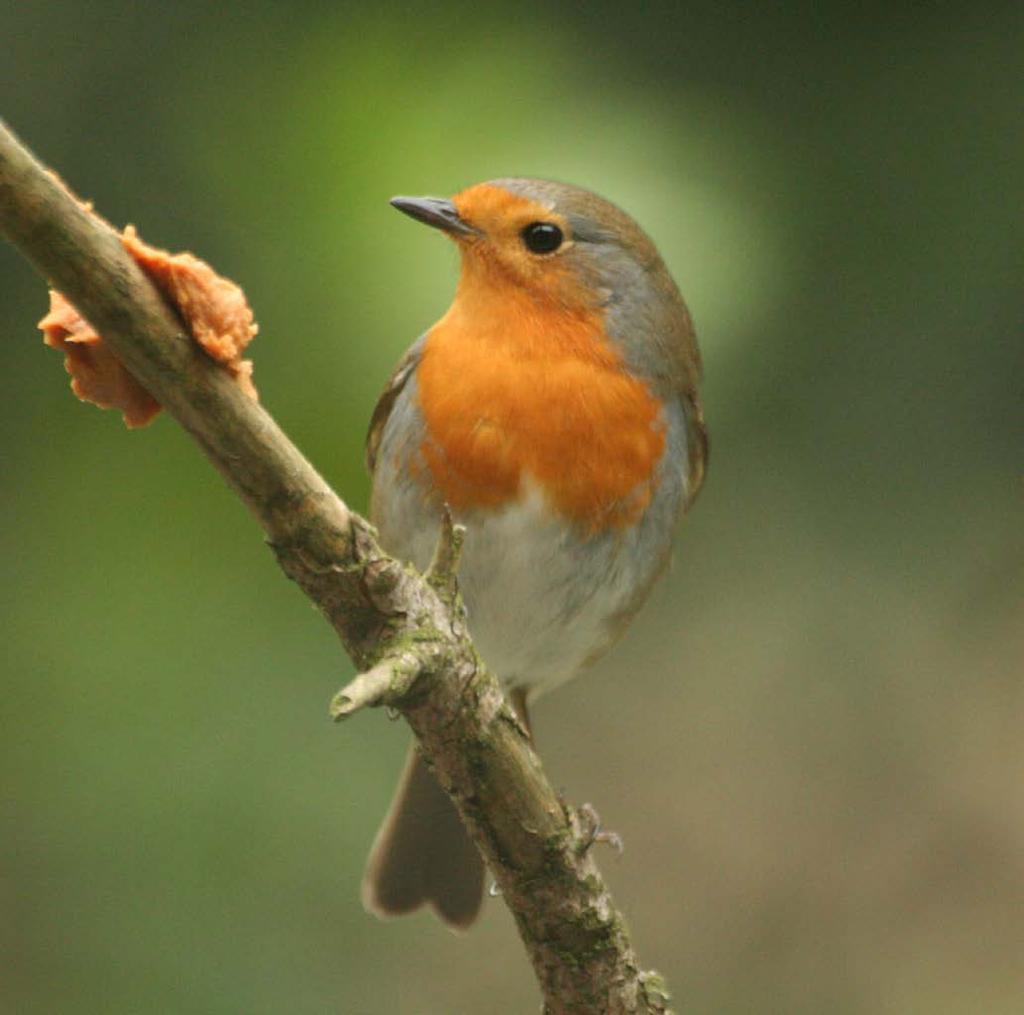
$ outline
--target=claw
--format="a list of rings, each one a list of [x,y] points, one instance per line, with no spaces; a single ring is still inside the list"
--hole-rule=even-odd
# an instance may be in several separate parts
[[[579,807],[577,814],[580,820],[581,836],[577,851],[582,855],[589,851],[596,844],[602,844],[610,846],[621,856],[624,851],[624,843],[622,837],[616,832],[602,829],[600,818],[595,808],[590,803],[584,803]]]

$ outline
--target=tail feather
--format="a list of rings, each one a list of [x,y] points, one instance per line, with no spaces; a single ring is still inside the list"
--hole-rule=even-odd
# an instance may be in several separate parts
[[[401,915],[429,903],[445,924],[454,929],[466,929],[478,916],[483,896],[484,864],[452,804],[413,746],[410,751],[395,797],[370,852],[362,887],[363,906],[370,912],[381,917]]]

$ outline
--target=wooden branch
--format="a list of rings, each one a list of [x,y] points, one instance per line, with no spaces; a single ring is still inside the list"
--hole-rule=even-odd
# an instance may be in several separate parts
[[[0,228],[37,270],[76,305],[133,374],[191,435],[260,523],[285,573],[298,584],[332,624],[361,674],[335,698],[331,711],[337,719],[368,705],[387,704],[403,713],[435,775],[456,804],[516,920],[550,1013],[665,1013],[669,999],[658,975],[641,971],[623,922],[591,855],[592,823],[562,802],[544,777],[538,757],[469,639],[454,583],[462,531],[447,518],[428,578],[383,553],[372,527],[343,503],[262,408],[201,351],[125,250],[113,228],[83,207],[0,123]]]

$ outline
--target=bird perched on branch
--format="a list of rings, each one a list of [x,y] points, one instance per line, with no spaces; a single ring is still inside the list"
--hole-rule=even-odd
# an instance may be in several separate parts
[[[653,243],[630,217],[604,199],[577,187],[543,180],[510,178],[474,185],[450,199],[394,197],[394,207],[454,239],[461,255],[461,275],[451,308],[406,352],[377,404],[368,434],[367,459],[373,478],[371,514],[386,549],[424,569],[430,561],[445,504],[466,528],[459,578],[470,632],[484,660],[501,679],[525,724],[527,705],[541,692],[578,673],[606,649],[635,614],[668,559],[675,523],[701,488],[708,455],[698,386],[702,369],[690,316]],[[364,905],[379,916],[398,915],[428,902],[450,927],[466,927],[479,912],[485,868],[453,806],[413,748],[392,806],[372,848],[363,885]]]

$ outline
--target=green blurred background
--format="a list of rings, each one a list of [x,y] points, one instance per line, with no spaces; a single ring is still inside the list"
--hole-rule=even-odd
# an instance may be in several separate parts
[[[392,193],[447,193],[497,174],[545,175],[591,186],[631,211],[654,237],[694,311],[706,359],[706,404],[713,449],[708,487],[680,535],[675,565],[623,643],[585,680],[567,686],[536,710],[537,734],[551,778],[575,801],[591,800],[628,848],[601,858],[645,963],[663,971],[685,1011],[770,1013],[1016,1013],[1024,1011],[1024,723],[1021,528],[1024,13],[1019,5],[721,5],[717,3],[442,5],[55,3],[0,6],[2,114],[32,147],[113,222],[134,222],[151,243],[193,250],[245,285],[260,321],[255,374],[266,406],[353,504],[366,504],[361,441],[377,393],[402,349],[447,307],[458,265],[446,242],[388,209]],[[326,701],[351,672],[328,628],[279,572],[249,517],[168,417],[139,434],[69,396],[59,355],[42,347],[34,325],[47,305],[43,285],[8,247],[0,248],[0,320],[8,362],[0,374],[2,703],[0,717],[0,1011],[22,1013],[456,1013],[537,1011],[538,995],[510,919],[497,899],[471,934],[456,939],[426,915],[386,925],[364,916],[357,898],[363,857],[390,796],[407,733],[377,712],[337,729],[326,720]]]

